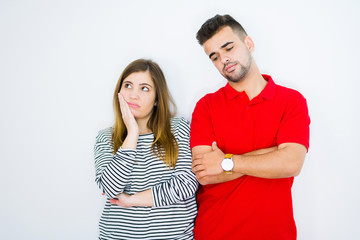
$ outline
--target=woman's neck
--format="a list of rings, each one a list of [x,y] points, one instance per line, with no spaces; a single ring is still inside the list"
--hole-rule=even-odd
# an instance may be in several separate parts
[[[139,128],[139,135],[147,134],[152,132],[152,130],[148,128],[147,124],[149,119],[138,119],[140,120],[136,120]]]

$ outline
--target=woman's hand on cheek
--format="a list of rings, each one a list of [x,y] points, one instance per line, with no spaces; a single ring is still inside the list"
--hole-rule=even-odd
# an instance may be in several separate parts
[[[138,135],[139,135],[139,128],[137,123],[130,109],[130,108],[124,98],[120,93],[118,93],[118,97],[123,120],[126,127],[129,135],[133,134]]]

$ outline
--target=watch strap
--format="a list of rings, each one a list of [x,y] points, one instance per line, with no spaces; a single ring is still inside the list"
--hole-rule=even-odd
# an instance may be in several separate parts
[[[225,155],[224,159],[228,158],[226,159],[231,159],[233,155],[234,154],[225,154]],[[227,174],[232,174],[232,173],[231,169],[230,171],[223,171]]]

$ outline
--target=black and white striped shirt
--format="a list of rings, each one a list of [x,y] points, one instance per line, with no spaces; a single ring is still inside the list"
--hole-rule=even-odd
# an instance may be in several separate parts
[[[136,150],[119,148],[115,155],[113,155],[112,128],[108,128],[99,132],[94,148],[95,158],[96,183],[108,198],[105,205],[99,224],[100,239],[193,239],[193,230],[197,209],[195,195],[198,185],[197,179],[191,171],[191,153],[189,145],[189,135],[190,129],[189,124],[184,118],[173,118],[171,121],[172,131],[179,145],[179,155],[175,169],[170,169],[153,152],[151,146],[155,136],[151,133],[139,136]],[[109,199],[115,197],[121,193],[134,194],[151,188],[155,207],[136,207],[124,208],[116,205],[110,204]]]

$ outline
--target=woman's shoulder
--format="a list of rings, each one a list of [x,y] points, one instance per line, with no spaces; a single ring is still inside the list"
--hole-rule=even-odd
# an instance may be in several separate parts
[[[172,130],[175,135],[178,135],[182,137],[187,137],[189,136],[190,128],[190,124],[185,118],[181,117],[175,117],[171,119],[171,124]]]
[[[109,127],[105,129],[99,131],[97,135],[96,140],[99,141],[103,142],[111,140],[113,132],[113,128],[111,127]]]
[[[175,117],[171,118],[171,126],[175,128],[182,127],[190,127],[190,125],[189,121],[188,121],[183,117]]]

